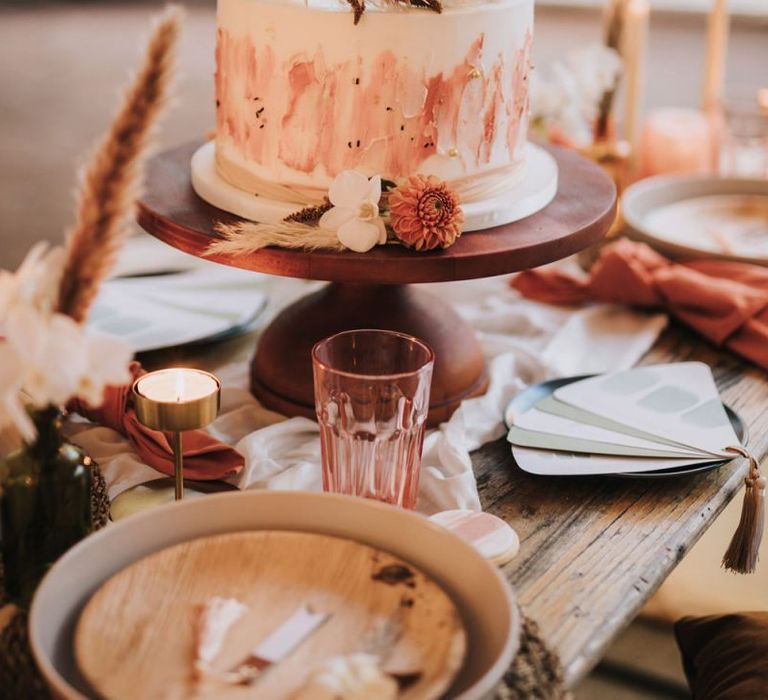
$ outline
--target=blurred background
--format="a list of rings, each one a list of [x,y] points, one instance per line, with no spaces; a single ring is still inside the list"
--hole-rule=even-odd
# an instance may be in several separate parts
[[[0,229],[0,265],[14,267],[34,239],[57,239],[71,215],[73,175],[92,141],[109,122],[119,90],[136,61],[149,15],[160,2],[108,1],[43,3],[26,0],[0,0]],[[677,11],[654,10],[651,20],[646,108],[662,105],[699,106],[705,46],[705,17],[703,11],[709,0],[653,0],[652,7],[677,7]],[[160,146],[198,138],[213,128],[214,0],[187,1],[190,10],[181,50],[181,78],[176,91],[177,99],[164,124],[159,141]],[[545,67],[579,46],[601,40],[601,2],[594,0],[563,0],[559,3],[537,1],[535,55],[536,67]],[[732,32],[729,50],[728,85],[768,83],[768,4],[765,0],[733,0]]]
[[[43,3],[19,0],[0,0],[0,268],[15,268],[34,240],[59,240],[70,221],[75,172],[93,141],[109,123],[119,91],[137,60],[149,17],[162,2],[108,1]],[[765,574],[727,581],[718,577],[716,561],[733,526],[727,524],[709,534],[678,569],[639,621],[633,624],[609,651],[606,661],[579,687],[577,698],[622,700],[685,697],[682,672],[668,622],[681,615],[768,606]],[[699,107],[706,32],[704,11],[712,4],[707,0],[652,0],[645,109],[668,105]],[[205,136],[214,126],[213,80],[215,31],[213,0],[187,2],[189,9],[180,60],[181,72],[174,105],[164,123],[158,142],[158,148]],[[535,66],[547,66],[585,43],[600,42],[602,2],[598,0],[537,1]],[[768,85],[768,0],[732,0],[728,7],[733,11],[727,70],[727,90],[738,90],[740,86]],[[735,503],[721,521],[733,520],[739,505]]]

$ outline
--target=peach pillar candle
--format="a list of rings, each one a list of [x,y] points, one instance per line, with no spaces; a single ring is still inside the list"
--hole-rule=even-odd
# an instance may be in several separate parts
[[[623,121],[624,137],[632,146],[636,154],[639,141],[641,114],[645,90],[645,69],[647,50],[650,7],[648,0],[627,0],[624,9],[623,27],[620,44],[620,52],[624,62],[624,102]]]
[[[713,5],[709,15],[707,38],[702,106],[705,111],[716,110],[720,103],[724,79],[729,27],[729,18],[727,8],[727,0],[713,0]]]
[[[677,108],[656,109],[649,114],[644,126],[640,151],[640,172],[643,177],[661,174],[700,174],[712,172],[712,161],[711,156],[713,145],[712,124],[705,114],[697,110]]]

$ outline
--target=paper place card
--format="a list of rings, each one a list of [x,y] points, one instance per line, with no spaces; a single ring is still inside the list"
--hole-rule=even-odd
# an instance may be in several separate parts
[[[271,664],[280,662],[286,657],[305,639],[329,618],[329,613],[314,612],[305,606],[299,609],[255,648],[251,655],[267,661]]]

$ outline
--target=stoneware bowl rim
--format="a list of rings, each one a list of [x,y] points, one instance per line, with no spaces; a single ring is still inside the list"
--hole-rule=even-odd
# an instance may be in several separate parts
[[[414,564],[442,584],[462,612],[468,633],[470,655],[449,697],[459,700],[476,700],[491,696],[519,648],[520,618],[513,591],[499,571],[466,542],[418,514],[377,502],[335,494],[288,491],[252,491],[218,494],[167,505],[131,517],[91,535],[64,555],[49,571],[37,590],[28,619],[32,653],[42,674],[55,696],[67,700],[81,700],[87,696],[74,686],[71,637],[80,610],[92,593],[109,577],[137,559],[180,542],[220,533],[259,529],[276,529],[318,532],[354,539],[386,550]],[[409,537],[399,537],[406,528]]]

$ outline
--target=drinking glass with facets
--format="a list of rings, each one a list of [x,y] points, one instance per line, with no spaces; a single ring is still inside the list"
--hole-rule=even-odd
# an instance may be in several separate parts
[[[313,349],[313,361],[316,409],[321,435],[324,490],[375,499],[407,508],[416,508],[422,448],[428,410],[434,355],[430,347],[416,338],[400,333],[377,330],[357,330],[338,334],[319,342]]]

